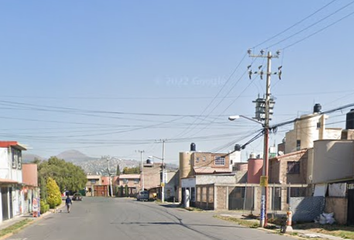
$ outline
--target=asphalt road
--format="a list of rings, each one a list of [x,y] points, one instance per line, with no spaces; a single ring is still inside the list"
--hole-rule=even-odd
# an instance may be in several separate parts
[[[246,228],[229,222],[214,218],[212,212],[191,212],[186,210],[165,205],[160,205],[153,202],[141,202],[131,199],[109,198],[86,198],[81,202],[74,202],[72,208],[71,213],[66,213],[65,209],[60,213],[53,213],[37,221],[18,233],[7,238],[11,240],[75,240],[104,240],[108,239],[131,240],[158,240],[162,239],[175,240],[235,240],[239,239],[246,240],[257,239],[268,240],[294,239],[262,230]]]

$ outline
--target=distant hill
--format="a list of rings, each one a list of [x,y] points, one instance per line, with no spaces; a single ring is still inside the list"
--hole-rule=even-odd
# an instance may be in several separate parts
[[[24,153],[22,155],[22,159],[24,163],[26,163],[33,162],[35,158],[36,159],[43,160],[43,158],[38,155],[34,154],[30,154]]]
[[[88,156],[84,154],[79,151],[75,150],[67,150],[69,151],[65,151],[57,155],[56,157],[60,159],[64,159],[65,161],[77,163],[78,162],[82,162],[87,161],[96,160],[96,158],[88,157]]]
[[[93,174],[108,175],[107,167],[109,167],[109,171],[112,175],[116,174],[117,166],[119,165],[121,171],[123,171],[124,167],[130,167],[128,168],[140,166],[140,161],[132,159],[122,159],[108,156],[104,156],[100,158],[96,158],[90,157],[77,150],[68,150],[56,155],[57,158],[62,159],[68,162],[71,162],[76,165],[81,167],[85,172],[89,174]],[[22,157],[24,162],[31,162],[36,158],[42,160],[47,160],[47,159],[34,154],[23,153]],[[166,169],[178,169],[178,166],[173,164],[166,164]]]

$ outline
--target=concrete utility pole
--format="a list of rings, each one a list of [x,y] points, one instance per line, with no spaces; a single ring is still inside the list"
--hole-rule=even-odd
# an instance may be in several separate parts
[[[141,176],[142,190],[143,190],[145,189],[144,184],[144,171],[143,156],[144,150],[138,150],[139,154],[140,152],[141,162],[141,166],[140,173],[141,171]]]
[[[263,159],[262,176],[260,180],[260,184],[262,187],[261,203],[260,222],[260,226],[263,227],[267,226],[267,215],[268,193],[268,177],[269,155],[269,144],[268,146],[269,138],[269,130],[270,124],[269,126],[270,116],[270,103],[271,97],[270,88],[271,74],[272,76],[271,65],[271,58],[279,58],[279,50],[274,56],[269,51],[266,56],[262,50],[260,55],[251,55],[251,51],[249,50],[250,57],[263,58],[267,58],[267,63],[266,82],[266,93],[264,103],[264,118],[257,120],[264,120],[263,128],[264,134],[264,142]],[[258,67],[259,71],[255,72],[254,73],[260,75],[260,78],[263,79],[263,73],[262,66]],[[279,67],[278,72],[274,73],[278,75],[281,80],[281,67]],[[251,80],[252,73],[253,74],[252,70],[249,70],[249,76]]]
[[[166,140],[164,139],[162,140],[161,140],[163,144],[162,149],[162,177],[161,188],[162,186],[161,195],[161,202],[164,203],[165,195],[165,169],[164,171],[165,167],[164,165],[165,151],[165,144]]]
[[[113,193],[112,184],[111,174],[109,168],[109,161],[111,160],[107,159],[107,169],[109,178],[109,182],[110,192],[111,197],[113,197]]]

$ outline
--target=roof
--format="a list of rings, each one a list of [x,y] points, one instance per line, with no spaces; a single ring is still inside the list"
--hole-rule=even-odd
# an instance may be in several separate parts
[[[223,173],[231,173],[232,171],[228,168],[219,168],[203,167],[195,167],[194,170],[196,174],[206,174]]]
[[[140,179],[140,174],[121,174],[119,177],[119,179]]]
[[[306,153],[306,151],[309,149],[303,149],[301,150],[289,153],[283,155],[277,156],[274,157],[269,159],[270,160],[282,160],[280,159],[288,157],[290,156],[299,154]]]
[[[23,145],[20,144],[16,141],[0,141],[0,147],[5,148],[9,147],[13,147],[21,150],[27,150],[27,148]]]

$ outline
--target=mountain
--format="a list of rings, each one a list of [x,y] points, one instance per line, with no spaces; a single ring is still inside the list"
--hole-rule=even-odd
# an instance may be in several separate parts
[[[65,151],[57,155],[56,157],[60,159],[64,159],[66,161],[75,163],[80,162],[84,162],[94,160],[97,158],[88,157],[88,156],[84,154],[79,151],[75,150],[67,150],[69,151]]]

